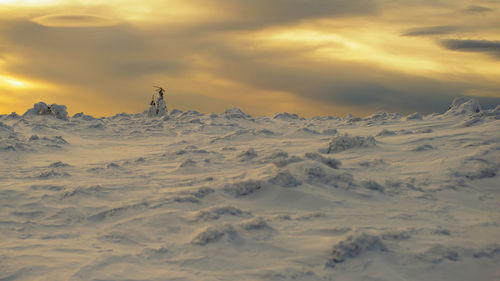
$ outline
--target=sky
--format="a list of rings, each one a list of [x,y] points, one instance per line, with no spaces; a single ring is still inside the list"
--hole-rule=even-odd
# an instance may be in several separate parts
[[[253,115],[271,115],[277,112],[293,112],[307,117],[323,115],[343,116],[348,113],[364,116],[377,111],[409,113],[416,112],[428,113],[445,111],[455,96],[475,97],[484,105],[500,105],[500,0],[253,0],[113,0],[101,1],[79,0],[0,0],[0,114],[15,112],[22,114],[37,101],[67,105],[70,114],[81,112],[98,116],[107,116],[122,112],[141,112],[148,107],[156,85],[165,87],[168,109],[195,110],[208,113],[235,107]]]

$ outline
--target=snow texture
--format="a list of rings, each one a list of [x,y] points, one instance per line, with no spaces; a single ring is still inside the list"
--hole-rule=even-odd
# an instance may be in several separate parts
[[[219,241],[221,238],[226,237],[229,239],[234,239],[237,235],[237,233],[231,224],[225,224],[219,226],[209,227],[201,231],[192,239],[191,243],[193,244],[202,246]]]
[[[455,98],[452,103],[448,110],[445,114],[463,115],[464,114],[475,114],[480,112],[481,111],[481,107],[477,101],[473,99],[468,99],[464,97],[458,97],[460,98]]]
[[[296,179],[288,170],[284,170],[280,171],[272,178],[270,180],[271,183],[284,187],[296,187],[302,184],[302,182],[301,181]]]
[[[171,110],[151,117],[148,111],[136,114],[122,113],[100,119],[81,112],[69,117],[64,106],[37,103],[22,116],[15,113],[0,116],[0,280],[272,280],[459,280],[498,280],[500,255],[500,107],[484,109],[474,100],[459,98],[454,100],[449,110],[429,115],[378,112],[363,118],[349,115],[344,118],[327,116],[304,118],[292,113],[281,113],[268,117],[253,117],[236,108],[220,113],[205,114],[192,110]]]
[[[338,136],[334,137],[330,142],[326,151],[326,153],[336,153],[355,148],[361,148],[365,147],[374,146],[376,142],[373,136],[364,137],[358,136],[353,137],[346,134]]]
[[[339,169],[341,165],[341,161],[330,157],[325,157],[317,153],[313,152],[309,152],[305,154],[305,158],[306,157],[310,159],[318,161],[326,165],[331,168],[335,169]]]
[[[332,250],[330,253],[328,261],[326,264],[327,267],[334,267],[338,263],[344,262],[348,259],[352,259],[357,257],[369,251],[388,251],[386,246],[378,236],[371,235],[363,232],[363,233],[350,236],[345,239],[334,245]]]
[[[228,193],[236,197],[239,197],[251,194],[252,193],[261,189],[263,184],[261,181],[250,180],[246,181],[238,182],[230,184],[226,184],[224,188],[224,192]]]
[[[53,116],[58,119],[67,120],[68,120],[68,115],[66,107],[67,106],[54,104],[48,105],[43,102],[39,102],[35,104],[34,103],[34,107],[26,111],[23,115],[23,117],[33,116],[40,115],[46,115]]]

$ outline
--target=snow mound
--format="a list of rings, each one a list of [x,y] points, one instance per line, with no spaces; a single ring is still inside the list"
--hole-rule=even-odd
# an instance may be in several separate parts
[[[187,168],[196,166],[197,162],[189,158],[189,159],[184,160],[179,166],[179,168]]]
[[[296,156],[292,156],[290,157],[288,153],[284,151],[279,149],[280,150],[276,150],[270,154],[265,157],[264,158],[262,162],[265,163],[270,163],[274,164],[277,168],[282,168],[292,163],[298,162],[302,161],[302,158]]]
[[[379,137],[388,136],[392,136],[397,135],[397,132],[391,130],[383,129],[383,130],[379,132],[376,136]]]
[[[55,104],[47,105],[47,104],[43,102],[39,102],[35,104],[34,103],[34,107],[26,111],[23,115],[23,117],[27,116],[46,115],[53,116],[58,119],[64,120],[68,120],[68,114],[65,105],[59,105]]]
[[[332,136],[337,134],[339,132],[335,129],[326,129],[322,131],[321,134],[326,135]]]
[[[198,199],[202,199],[211,194],[215,192],[215,190],[209,187],[204,186],[206,187],[201,187],[195,190],[184,191],[182,194],[193,197]],[[213,180],[213,178],[209,178],[211,177],[207,178],[206,177],[205,181],[209,181]]]
[[[300,133],[313,134],[317,135],[321,134],[321,133],[315,130],[305,127],[298,129],[297,132]]]
[[[238,156],[238,157],[242,162],[244,161],[248,161],[258,156],[257,152],[252,148],[249,148],[248,150],[241,152]]]
[[[350,236],[345,239],[334,245],[332,250],[330,253],[329,258],[326,264],[327,267],[335,267],[336,264],[341,263],[349,259],[355,258],[369,251],[380,251],[384,252],[388,251],[387,247],[381,240],[378,236],[371,235],[363,232],[363,233]]]
[[[321,156],[319,153],[309,152],[305,154],[305,157],[322,163],[326,165],[331,168],[335,169],[339,169],[341,165],[341,161],[333,158]]]
[[[4,122],[0,122],[0,133],[12,133],[14,131],[12,127],[8,125],[3,123]]]
[[[456,250],[452,248],[444,246],[440,244],[438,244],[433,246],[427,250],[423,253],[422,253],[418,256],[424,260],[429,261],[436,264],[441,262],[445,260],[453,261],[457,261],[459,258],[459,252]]]
[[[226,237],[231,240],[237,237],[237,233],[235,229],[232,225],[228,224],[219,225],[208,227],[201,231],[197,234],[195,236],[191,241],[192,244],[202,246],[219,241],[221,238]]]
[[[285,113],[287,112],[283,113],[278,113],[273,116],[273,119],[290,120],[295,120],[299,119],[299,116],[296,114]]]
[[[396,120],[401,118],[401,114],[397,113],[378,112],[371,115],[361,119],[362,120],[366,122],[366,124],[376,124],[378,123],[382,124],[387,123],[384,121],[391,120]],[[356,121],[355,119],[351,119],[350,121]]]
[[[474,252],[473,257],[476,258],[495,258],[495,256],[500,255],[500,245],[494,244],[495,245],[491,245],[484,249],[481,249]]]
[[[72,119],[80,119],[86,121],[93,121],[97,120],[97,119],[90,115],[87,115],[82,112],[78,113],[77,113],[72,116]]]
[[[223,113],[221,115],[226,118],[229,119],[252,119],[252,116],[243,112],[241,109],[236,108],[232,108],[227,110]]]
[[[376,144],[375,138],[372,136],[365,137],[357,136],[352,137],[347,134],[334,137],[329,143],[326,153],[332,153],[341,152],[349,149],[366,147],[375,146]]]
[[[470,162],[467,163],[457,171],[454,174],[457,176],[466,178],[472,180],[495,177],[498,173],[500,166],[499,164],[488,162],[478,162],[473,164]]]
[[[435,148],[435,147],[429,144],[423,144],[418,146],[415,148],[411,150],[414,151],[418,151],[416,152],[423,151],[434,150]]]
[[[178,117],[179,119],[183,119],[187,120],[191,123],[195,123],[197,121],[193,121],[195,120],[199,121],[200,119],[198,118],[204,116],[204,114],[199,112],[195,110],[187,110],[186,112],[182,112]]]
[[[495,108],[488,111],[486,113],[487,116],[491,116],[498,120],[499,118],[500,120],[500,105],[498,106],[495,107]]]
[[[260,130],[255,131],[254,130],[253,135],[264,136],[273,136],[278,135],[277,133],[268,129],[262,129]]]
[[[380,185],[380,184],[375,181],[371,180],[367,180],[369,181],[363,181],[361,184],[363,188],[374,191],[384,192],[384,187]]]
[[[68,167],[72,166],[68,164],[60,161],[58,161],[53,163],[48,166],[50,168],[58,168]]]
[[[237,197],[248,195],[262,188],[262,181],[249,180],[248,181],[236,182],[237,183],[226,184],[223,191],[234,196]]]
[[[239,226],[248,231],[254,230],[271,229],[271,228],[268,224],[265,219],[261,217],[256,217],[258,218],[255,218],[242,222]]]
[[[0,126],[0,150],[16,152],[34,152],[42,150],[58,150],[64,148],[61,147],[69,144],[62,136],[44,137],[40,137],[37,135],[32,135],[31,137],[27,138],[22,134],[14,131],[10,126]]]
[[[40,179],[45,179],[57,177],[67,177],[72,176],[68,173],[64,172],[59,172],[54,170],[50,170],[50,171],[43,172],[36,177]]]
[[[486,121],[483,118],[479,117],[472,117],[472,116],[467,120],[463,120],[465,121],[461,123],[463,126],[468,127],[475,126],[483,123]]]
[[[289,155],[287,152],[280,149],[278,149],[272,152],[272,153],[265,157],[265,160],[272,161],[276,160],[285,159],[289,157]]]
[[[475,114],[480,112],[481,111],[481,107],[479,103],[474,99],[468,99],[463,97],[459,97],[454,99],[451,105],[448,110],[445,114],[447,115],[454,114],[452,115],[471,114]]]
[[[288,170],[284,170],[283,171],[279,171],[276,175],[269,180],[269,182],[283,187],[296,187],[302,184],[302,182],[294,177]]]
[[[423,118],[421,114],[417,112],[416,111],[415,113],[408,115],[403,119],[407,121],[412,120],[422,120],[422,118]]]
[[[388,231],[382,234],[381,237],[384,240],[393,240],[397,241],[406,240],[410,239],[412,235],[410,235],[416,231],[414,229],[410,229],[408,230],[396,230]]]
[[[61,199],[68,199],[74,197],[82,196],[83,197],[91,197],[95,196],[100,193],[101,193],[106,189],[98,185],[94,185],[96,186],[82,187],[78,187],[70,191],[65,192],[61,195]]]
[[[319,183],[335,187],[336,188],[344,188],[346,189],[352,186],[355,178],[351,174],[333,169],[329,169],[325,170],[323,167],[315,164],[309,166],[305,165],[305,173],[306,181],[314,185]]]
[[[262,230],[272,230],[264,218],[260,217],[256,217],[242,222],[234,226],[231,224],[227,223],[219,225],[215,225],[207,227],[198,232],[191,240],[191,244],[195,245],[202,246],[213,243],[218,242],[223,239],[229,242],[240,240],[239,232],[241,233],[245,231],[250,232]]]
[[[201,211],[197,212],[195,216],[197,220],[209,221],[210,220],[216,220],[220,218],[222,215],[239,216],[247,215],[251,214],[248,212],[232,206],[213,206],[215,207],[210,207],[205,209],[199,210]]]
[[[73,207],[63,207],[58,211],[54,214],[46,218],[45,222],[52,226],[57,226],[57,227],[73,225],[77,223],[81,222],[85,220],[85,213],[77,208]],[[71,235],[67,234],[62,234],[67,236],[65,237],[70,239]],[[44,239],[50,239],[47,235]],[[52,239],[56,238],[53,235]]]
[[[115,219],[118,217],[122,217],[126,214],[131,214],[131,213],[140,211],[148,207],[148,203],[146,202],[142,202],[140,203],[130,204],[108,209],[102,211],[89,216],[87,219],[90,221],[97,222],[101,222],[110,219]]]

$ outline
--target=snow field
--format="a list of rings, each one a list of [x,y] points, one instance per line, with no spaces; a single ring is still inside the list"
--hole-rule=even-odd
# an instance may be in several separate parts
[[[252,117],[235,108],[220,114],[206,115],[193,111],[174,110],[162,118],[148,118],[146,114],[123,114],[102,118],[80,114],[64,119],[50,114],[0,115],[0,280],[472,280],[499,280],[500,238],[500,150],[499,109],[483,110],[472,100],[455,100],[447,112],[433,115],[377,113],[365,118],[320,117],[308,119],[287,112],[271,117]]]

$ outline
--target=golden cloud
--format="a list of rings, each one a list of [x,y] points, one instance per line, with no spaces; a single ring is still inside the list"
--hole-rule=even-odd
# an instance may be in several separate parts
[[[30,20],[43,26],[52,27],[97,27],[114,26],[119,24],[121,22],[119,20],[111,18],[98,15],[86,14],[82,14],[67,13],[63,14],[54,14],[37,17]]]

